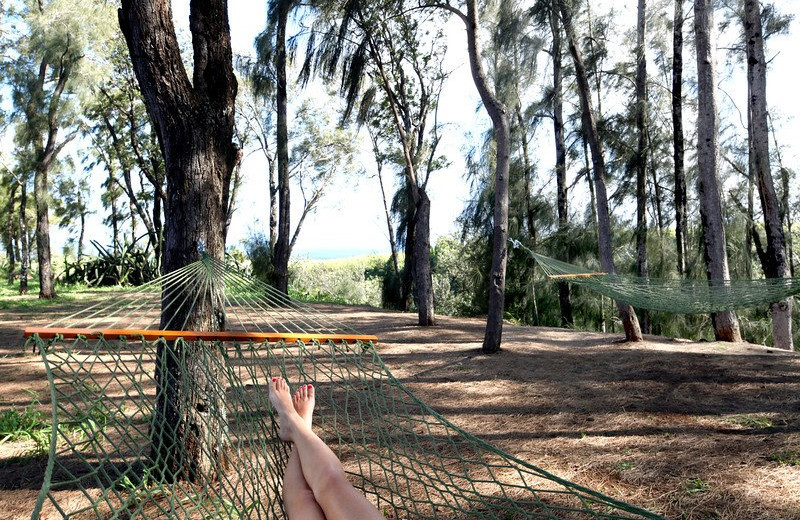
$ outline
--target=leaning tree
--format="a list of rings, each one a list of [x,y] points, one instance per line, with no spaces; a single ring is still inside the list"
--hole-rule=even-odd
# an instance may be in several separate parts
[[[238,83],[234,75],[226,0],[211,0],[190,3],[190,27],[193,51],[193,75],[190,79],[183,63],[173,24],[170,0],[123,0],[118,13],[120,23],[149,115],[155,127],[165,162],[167,186],[164,227],[163,272],[168,273],[197,261],[203,251],[214,259],[222,259],[224,254],[224,229],[232,173],[241,153],[234,143],[234,106]],[[202,346],[177,342],[173,345],[158,344],[156,372],[157,400],[151,433],[154,459],[164,478],[194,478],[200,475],[214,475],[217,468],[224,466],[226,420],[223,396],[216,381],[214,353],[200,351]],[[162,294],[162,328],[169,323],[183,323],[188,330],[222,330],[226,324],[220,296],[205,295],[189,307],[171,304],[174,300],[186,298],[185,294]],[[188,394],[190,402],[181,404]],[[189,456],[177,457],[181,451]]]

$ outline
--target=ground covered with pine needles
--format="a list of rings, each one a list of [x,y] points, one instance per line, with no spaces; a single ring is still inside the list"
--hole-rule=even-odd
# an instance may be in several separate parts
[[[415,394],[455,424],[515,456],[565,478],[671,518],[699,520],[800,520],[800,355],[749,344],[697,343],[652,336],[640,344],[623,343],[620,335],[506,325],[502,352],[488,357],[480,353],[484,322],[476,319],[440,318],[437,327],[417,328],[414,315],[365,308],[324,305],[324,309],[361,332],[380,336],[379,353],[393,374]],[[21,314],[3,310],[0,319],[0,413],[22,412],[37,398],[40,410],[48,413],[48,395],[44,369],[39,357],[23,351],[22,327],[48,323],[51,312],[33,308]],[[6,519],[29,518],[42,478],[47,457],[36,451],[36,441],[25,437],[0,443],[0,508]]]

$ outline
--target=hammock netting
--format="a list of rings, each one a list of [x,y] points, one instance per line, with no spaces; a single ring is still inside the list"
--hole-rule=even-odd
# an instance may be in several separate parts
[[[702,314],[754,307],[780,301],[800,293],[800,278],[777,278],[734,280],[710,280],[647,278],[614,274],[600,273],[551,258],[534,252],[524,246],[517,244],[531,255],[548,277],[587,287],[617,301],[627,303],[637,308],[683,314]]]
[[[208,257],[145,286],[110,294],[101,302],[43,328],[25,331],[44,359],[52,395],[54,425],[46,476],[32,518],[116,519],[285,518],[281,500],[282,478],[290,447],[278,439],[276,417],[268,401],[268,383],[276,374],[285,377],[292,387],[312,382],[316,388],[315,430],[339,456],[353,485],[362,490],[387,518],[453,519],[636,519],[661,517],[562,479],[502,451],[461,430],[417,398],[391,374],[376,352],[376,343],[315,308],[289,299],[272,289]],[[165,330],[182,330],[184,323],[161,322],[162,307],[190,308],[215,299],[224,305],[225,335],[173,336]]]

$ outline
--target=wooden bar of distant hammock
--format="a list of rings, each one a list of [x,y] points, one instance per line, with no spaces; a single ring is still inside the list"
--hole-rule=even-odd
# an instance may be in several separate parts
[[[172,341],[180,338],[187,341],[194,341],[201,340],[205,341],[262,342],[277,342],[282,341],[290,343],[300,341],[306,343],[317,341],[323,343],[328,341],[352,343],[361,342],[378,343],[378,336],[370,335],[347,334],[291,333],[266,332],[212,331],[188,331],[145,329],[113,329],[32,327],[24,330],[23,334],[25,338],[37,335],[42,339],[51,339],[59,337],[65,339],[76,339],[80,337],[113,339],[128,338],[142,339],[151,341],[161,339]]]
[[[581,278],[599,276],[608,274],[604,272],[596,272],[594,273],[582,273],[566,274],[546,275],[550,279],[562,279],[577,278]]]

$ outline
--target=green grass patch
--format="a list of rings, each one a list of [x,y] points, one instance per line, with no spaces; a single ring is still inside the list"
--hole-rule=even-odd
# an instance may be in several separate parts
[[[700,478],[687,479],[684,483],[684,492],[687,494],[695,494],[704,493],[710,490],[709,484],[704,481]]]
[[[764,416],[757,416],[746,415],[742,416],[736,416],[728,418],[727,421],[747,428],[755,429],[772,428],[774,425],[773,421],[768,417]]]
[[[38,399],[34,398],[33,402],[22,410],[11,409],[0,412],[0,444],[8,442],[23,441],[33,441],[34,445],[31,451],[36,457],[49,451],[53,428],[49,414],[42,411]],[[105,429],[106,425],[116,416],[117,411],[109,409],[103,400],[94,399],[88,409],[76,415],[74,420],[60,423],[59,427],[61,431],[81,439],[85,438]]]
[[[620,473],[634,469],[636,466],[635,462],[628,460],[622,460],[617,463],[615,469],[617,473]]]
[[[82,285],[56,285],[57,298],[49,300],[38,298],[38,286],[31,286],[28,294],[23,295],[19,294],[17,285],[0,285],[0,310],[18,311],[35,310],[57,306],[74,302],[88,301],[97,297],[99,293],[108,293],[124,289],[120,287],[113,287],[91,288]]]
[[[23,410],[12,409],[3,411],[0,415],[0,443],[19,441],[33,441],[35,445],[34,452],[40,453],[46,451],[49,446],[52,432],[52,427],[45,413],[38,409],[39,403],[37,399]]]
[[[800,450],[787,450],[789,449],[771,453],[768,457],[768,460],[776,462],[780,465],[796,466],[800,466]]]

